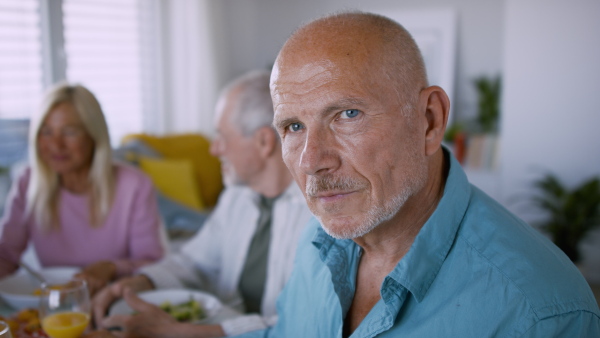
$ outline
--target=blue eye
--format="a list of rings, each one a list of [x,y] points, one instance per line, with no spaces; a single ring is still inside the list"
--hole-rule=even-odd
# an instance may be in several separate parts
[[[295,132],[299,131],[299,130],[304,128],[304,126],[302,124],[298,123],[293,123],[289,125],[288,128],[291,132]]]
[[[353,109],[343,110],[340,116],[340,118],[345,119],[354,118],[358,116],[360,112],[359,110],[355,109]]]

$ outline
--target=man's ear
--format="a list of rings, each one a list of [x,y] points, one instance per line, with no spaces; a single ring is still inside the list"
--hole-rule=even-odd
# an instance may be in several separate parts
[[[449,98],[443,89],[437,86],[431,86],[422,90],[420,94],[420,108],[425,110],[425,115],[427,123],[425,133],[425,151],[427,156],[434,154],[440,147],[446,129],[449,112],[450,104]]]
[[[268,126],[264,126],[260,128],[255,132],[255,138],[259,152],[260,156],[264,158],[270,157],[274,153],[278,141],[277,136],[275,131],[272,127]]]

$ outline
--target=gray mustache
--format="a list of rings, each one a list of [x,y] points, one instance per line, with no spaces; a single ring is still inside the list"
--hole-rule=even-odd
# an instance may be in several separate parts
[[[366,185],[361,181],[353,178],[347,177],[321,176],[308,176],[305,191],[307,196],[314,197],[318,194],[323,192],[332,191],[349,191],[358,190],[364,187]]]

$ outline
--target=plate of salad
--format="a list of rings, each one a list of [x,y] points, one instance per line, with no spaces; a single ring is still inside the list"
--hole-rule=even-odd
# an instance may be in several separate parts
[[[163,290],[156,290],[141,292],[138,295],[141,299],[147,302],[158,306],[177,320],[181,322],[201,323],[217,315],[223,306],[217,298],[207,293],[199,291],[184,289],[167,289]],[[122,298],[112,306],[108,315],[127,314],[135,313]]]

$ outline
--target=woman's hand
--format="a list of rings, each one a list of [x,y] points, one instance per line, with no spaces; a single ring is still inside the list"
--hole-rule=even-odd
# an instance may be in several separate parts
[[[108,285],[111,281],[115,279],[116,275],[116,265],[109,261],[100,261],[93,264],[87,266],[80,272],[75,275],[75,277],[84,279],[87,283],[89,291],[91,296],[95,295],[96,292]]]

